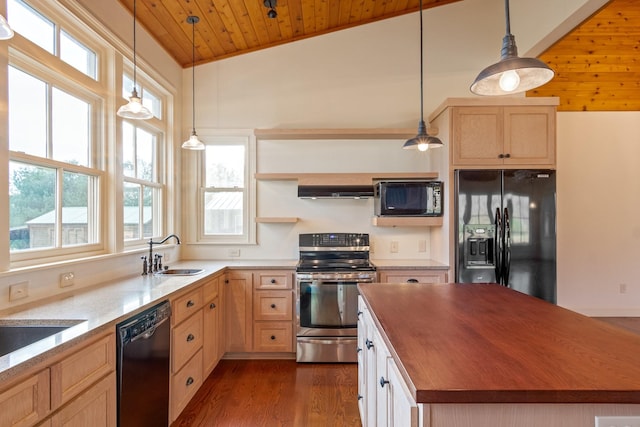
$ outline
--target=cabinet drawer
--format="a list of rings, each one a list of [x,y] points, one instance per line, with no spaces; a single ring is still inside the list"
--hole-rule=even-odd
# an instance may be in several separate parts
[[[203,300],[206,304],[211,301],[218,296],[219,292],[219,288],[220,276],[210,279],[210,280],[203,285]]]
[[[203,339],[203,312],[200,310],[184,322],[179,325],[172,330],[172,340],[171,344],[172,354],[172,371],[176,372],[202,347]]]
[[[254,352],[293,352],[293,328],[292,322],[256,322],[254,325]]]
[[[170,393],[171,397],[171,417],[172,421],[176,419],[184,408],[194,395],[202,383],[202,367],[203,361],[202,352],[200,349],[191,360],[189,360],[181,370],[172,376]]]
[[[0,394],[0,426],[8,426],[23,427],[32,426],[48,412],[50,408],[50,376],[49,369],[46,369],[30,377]]]
[[[109,373],[115,371],[115,358],[116,354],[115,341],[115,334],[110,334],[77,351],[51,367],[51,405],[54,410],[74,397],[94,383]]]
[[[381,282],[386,283],[409,283],[417,281],[419,283],[447,283],[447,274],[444,272],[435,272],[427,273],[423,271],[418,271],[414,272],[408,271],[395,272],[381,273]]]
[[[256,291],[254,297],[254,320],[262,321],[283,320],[292,320],[293,307],[292,303],[293,299],[293,295],[292,291]]]
[[[203,305],[203,294],[202,287],[201,287],[172,301],[172,324],[177,325],[194,313],[198,311]]]
[[[292,289],[293,273],[289,271],[272,271],[268,272],[263,272],[257,273],[258,276],[254,283],[255,283],[255,289],[268,290],[275,289]]]
[[[116,418],[116,374],[113,372],[75,399],[52,417],[49,424],[44,424],[53,427],[82,426],[94,426],[115,427],[117,423]]]

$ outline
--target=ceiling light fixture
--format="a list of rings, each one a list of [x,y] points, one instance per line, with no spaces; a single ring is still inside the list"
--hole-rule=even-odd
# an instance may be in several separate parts
[[[267,16],[272,19],[274,19],[277,17],[277,13],[275,9],[277,5],[277,0],[264,0],[263,5],[267,8],[269,8],[269,11],[267,12]]]
[[[431,148],[441,147],[443,144],[441,140],[437,137],[428,135],[424,118],[424,111],[423,104],[424,94],[423,67],[423,16],[422,18],[423,11],[422,0],[420,0],[419,6],[420,26],[420,109],[421,119],[418,126],[418,132],[416,136],[406,141],[403,146],[403,149],[417,149],[420,151],[425,151]]]
[[[551,80],[554,76],[554,71],[546,64],[536,58],[518,58],[517,48],[515,38],[510,31],[509,0],[505,0],[506,34],[503,39],[500,61],[482,70],[470,87],[471,92],[478,95],[487,95],[491,96],[513,94],[530,90],[543,85]]]
[[[143,105],[141,99],[138,95],[136,87],[136,73],[137,69],[136,54],[136,0],[134,0],[133,5],[133,87],[128,104],[121,106],[117,112],[117,115],[124,118],[140,120],[150,119],[153,115],[150,110]]]
[[[195,16],[187,16],[187,22],[192,25],[192,132],[190,138],[182,144],[182,149],[197,150],[204,150],[205,146],[198,138],[195,127],[195,24],[199,22],[199,17]]]
[[[14,36],[14,32],[8,23],[4,16],[0,15],[0,40],[6,40],[10,39]]]

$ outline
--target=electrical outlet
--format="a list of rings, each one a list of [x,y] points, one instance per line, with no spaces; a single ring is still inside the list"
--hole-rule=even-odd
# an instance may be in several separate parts
[[[595,416],[595,427],[640,427],[640,416]]]
[[[625,283],[623,283],[619,285],[619,293],[621,294],[625,294],[627,291],[627,284]]]
[[[28,289],[29,281],[24,281],[22,282],[10,285],[9,292],[9,301],[13,301],[25,298],[28,296]]]
[[[228,252],[228,256],[231,257],[239,257],[240,255],[240,249],[229,249]]]
[[[75,276],[73,272],[68,272],[60,274],[59,279],[59,285],[61,288],[73,286],[74,282]]]
[[[371,240],[369,245],[370,251],[371,254],[375,253],[375,242],[372,240]]]
[[[391,241],[390,248],[390,252],[393,253],[397,253],[399,250],[399,243],[396,241]]]
[[[418,252],[426,252],[427,248],[427,244],[426,240],[422,239],[418,241]]]

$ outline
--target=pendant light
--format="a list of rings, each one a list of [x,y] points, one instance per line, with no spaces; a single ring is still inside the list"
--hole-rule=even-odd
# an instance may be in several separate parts
[[[136,0],[134,0],[133,5],[133,87],[129,103],[120,107],[117,113],[117,115],[124,118],[140,120],[149,119],[154,116],[153,115],[150,110],[143,105],[141,99],[138,95],[136,87],[136,73],[137,69],[136,56]]]
[[[530,90],[543,85],[551,80],[554,76],[554,71],[546,64],[536,58],[518,58],[517,48],[514,36],[510,33],[509,0],[505,0],[506,34],[503,39],[500,61],[482,70],[470,87],[471,92],[480,95],[487,95],[491,96],[513,94]]]
[[[0,40],[6,40],[10,39],[14,36],[14,32],[8,23],[4,16],[0,15]]]
[[[195,16],[187,16],[187,22],[192,25],[192,132],[190,138],[182,144],[182,149],[197,150],[204,150],[205,146],[198,138],[195,127],[195,24],[199,22],[199,17]]]
[[[419,3],[420,29],[420,107],[421,119],[418,126],[418,132],[416,136],[406,141],[403,146],[403,149],[417,149],[420,151],[425,151],[430,148],[442,147],[443,143],[438,137],[428,135],[424,118],[423,100],[424,96],[423,67],[423,16],[422,18],[423,11],[422,0]]]

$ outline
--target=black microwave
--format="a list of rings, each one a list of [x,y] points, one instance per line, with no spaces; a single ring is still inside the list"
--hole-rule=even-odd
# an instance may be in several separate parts
[[[374,200],[375,208],[375,215],[380,216],[443,216],[443,210],[442,201],[443,185],[442,181],[390,181],[386,182],[378,182],[375,186]]]

